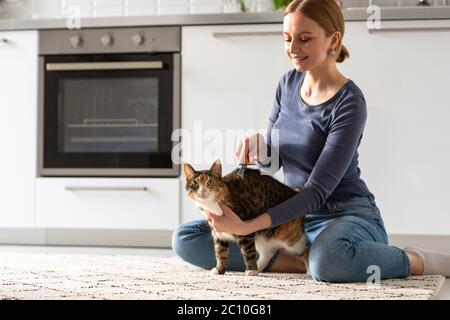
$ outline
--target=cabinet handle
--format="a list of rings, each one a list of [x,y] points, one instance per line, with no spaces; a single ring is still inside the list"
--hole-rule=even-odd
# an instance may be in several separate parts
[[[70,191],[141,191],[145,192],[149,190],[146,186],[136,187],[131,186],[127,187],[126,186],[122,187],[116,186],[73,186],[67,185],[69,186],[65,186],[65,190]]]
[[[450,26],[426,26],[422,27],[382,27],[378,29],[376,28],[368,28],[368,32],[370,33],[385,32],[399,32],[428,31],[450,31]]]
[[[368,33],[383,32],[401,32],[424,31],[450,31],[450,24],[448,20],[443,21],[441,20],[425,20],[427,21],[416,22],[412,25],[409,25],[408,22],[402,21],[382,21],[379,28],[372,28],[368,25],[366,25]]]
[[[6,38],[0,37],[0,43],[8,43],[8,39]]]
[[[283,32],[269,31],[262,31],[260,32],[213,32],[212,34],[214,38],[222,38],[241,37],[249,37],[270,36],[281,36]]]

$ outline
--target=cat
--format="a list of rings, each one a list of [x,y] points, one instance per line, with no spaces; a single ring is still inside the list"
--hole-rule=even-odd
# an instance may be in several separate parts
[[[272,207],[296,195],[298,191],[294,190],[268,175],[263,174],[257,169],[246,168],[242,177],[237,169],[222,177],[222,167],[220,160],[216,160],[209,170],[196,171],[190,164],[185,163],[183,167],[186,182],[185,189],[189,197],[203,210],[218,215],[224,215],[218,203],[221,201],[230,208],[244,221],[252,219],[262,214]],[[214,274],[224,274],[228,255],[228,246],[230,241],[235,241],[239,246],[246,265],[245,275],[256,275],[264,270],[270,260],[278,249],[282,248],[297,255],[302,255],[306,250],[306,238],[304,232],[304,217],[300,217],[275,227],[262,230],[244,236],[215,231],[211,228],[215,248],[216,266],[210,272]],[[256,249],[260,255],[256,262]]]

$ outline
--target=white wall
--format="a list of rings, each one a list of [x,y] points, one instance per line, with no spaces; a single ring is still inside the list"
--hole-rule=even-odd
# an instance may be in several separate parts
[[[450,64],[447,59],[450,49],[450,20],[443,21],[397,21],[387,22],[381,25],[391,28],[414,28],[445,27],[441,30],[417,31],[413,30],[368,32],[364,22],[347,22],[344,43],[349,49],[351,58],[340,66],[341,70],[363,90],[367,101],[368,117],[365,133],[360,150],[360,165],[363,177],[374,194],[389,233],[408,234],[450,234],[450,208],[447,204],[450,176],[450,141],[448,132],[450,113]]]

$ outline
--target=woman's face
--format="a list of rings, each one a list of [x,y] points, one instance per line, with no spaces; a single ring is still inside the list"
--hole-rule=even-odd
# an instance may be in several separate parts
[[[335,60],[329,54],[331,48],[336,48],[336,42],[332,40],[339,36],[339,32],[335,32],[332,36],[326,37],[325,31],[313,20],[309,18],[300,12],[288,13],[284,18],[283,29],[285,44],[285,50],[295,68],[299,71],[307,71]]]

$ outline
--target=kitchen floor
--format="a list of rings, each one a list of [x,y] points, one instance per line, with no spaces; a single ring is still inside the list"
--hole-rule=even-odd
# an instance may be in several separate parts
[[[78,247],[56,246],[22,246],[0,245],[0,252],[38,253],[84,254],[98,254],[135,255],[163,257],[169,257],[174,255],[170,249],[160,249],[138,248],[98,247]],[[436,299],[445,300],[450,300],[450,277],[445,282]]]

